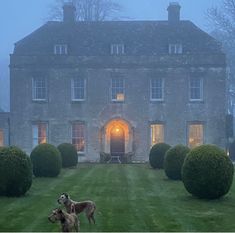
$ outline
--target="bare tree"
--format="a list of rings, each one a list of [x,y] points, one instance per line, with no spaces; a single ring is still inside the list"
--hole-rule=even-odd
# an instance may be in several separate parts
[[[120,13],[122,9],[122,6],[113,0],[73,0],[69,1],[72,2],[76,8],[76,20],[79,21],[97,21],[112,20],[116,18],[117,18],[118,13]],[[63,16],[62,8],[63,4],[68,1],[62,0],[55,0],[55,4],[51,6],[49,19],[52,20],[61,20]]]
[[[235,0],[223,0],[220,6],[208,8],[207,15],[211,25],[212,25],[218,30],[224,33],[231,34],[232,34],[234,38],[235,27]]]
[[[235,0],[221,0],[221,5],[216,7],[211,7],[207,12],[207,17],[209,21],[212,36],[213,36],[222,43],[224,51],[227,56],[228,72],[228,92],[230,109],[229,110],[231,113],[234,103],[235,105]]]

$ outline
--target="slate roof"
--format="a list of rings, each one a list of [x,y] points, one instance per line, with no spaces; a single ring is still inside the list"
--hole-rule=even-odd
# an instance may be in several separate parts
[[[181,20],[178,24],[172,24],[167,21],[115,21],[93,22],[82,22],[70,23],[51,21],[47,23],[26,37],[15,44],[14,54],[19,55],[53,55],[55,44],[68,44],[68,52],[70,55],[81,56],[105,56],[110,55],[110,44],[123,43],[125,46],[125,54],[130,56],[135,55],[149,55],[168,54],[168,43],[182,43],[184,53],[221,53],[221,45],[212,37],[200,29],[190,21]]]

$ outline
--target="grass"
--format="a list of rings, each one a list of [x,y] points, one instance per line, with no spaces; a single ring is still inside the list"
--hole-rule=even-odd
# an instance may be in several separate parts
[[[51,223],[46,219],[52,209],[58,206],[56,200],[62,192],[68,192],[73,199],[78,200],[93,199],[97,205],[96,219],[97,225],[89,225],[87,220],[83,214],[80,218],[81,224],[81,231],[133,231],[137,232],[152,231],[235,231],[235,184],[228,195],[218,200],[209,201],[196,199],[187,193],[181,182],[171,181],[166,178],[163,171],[150,169],[147,165],[102,165],[82,164],[76,169],[67,169],[62,171],[61,175],[57,178],[38,178],[34,179],[33,185],[25,197],[17,198],[0,198],[0,231],[10,232],[17,231],[29,232],[36,231],[60,231],[59,225]]]

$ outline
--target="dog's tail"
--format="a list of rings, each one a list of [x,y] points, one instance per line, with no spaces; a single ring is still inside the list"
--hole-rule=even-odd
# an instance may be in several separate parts
[[[76,214],[75,205],[73,204],[71,204],[71,213]]]

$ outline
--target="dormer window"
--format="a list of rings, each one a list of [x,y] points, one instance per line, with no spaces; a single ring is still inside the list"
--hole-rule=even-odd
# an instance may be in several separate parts
[[[125,49],[124,44],[112,44],[111,47],[111,55],[121,55],[125,54]]]
[[[182,54],[183,53],[183,49],[182,44],[169,44],[169,54]]]
[[[58,44],[54,45],[54,54],[57,55],[64,55],[68,54],[68,46],[65,44]]]

